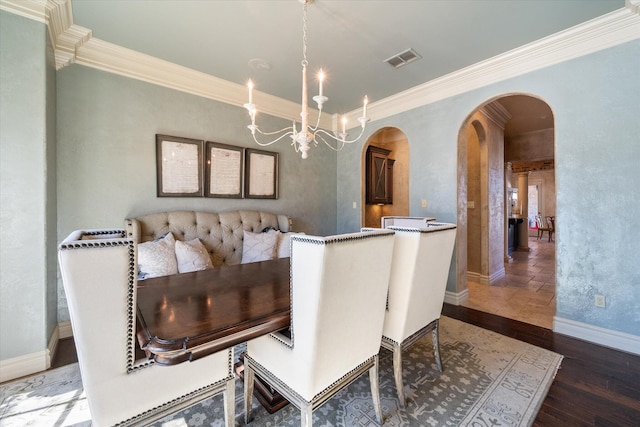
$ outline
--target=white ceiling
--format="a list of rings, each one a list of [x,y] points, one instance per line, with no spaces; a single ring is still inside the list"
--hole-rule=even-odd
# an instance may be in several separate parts
[[[624,7],[624,0],[315,0],[308,8],[308,56],[310,72],[315,73],[321,66],[329,75],[323,91],[330,98],[324,109],[331,113],[341,113],[358,108],[364,95],[376,101]],[[255,81],[257,90],[296,102],[300,101],[302,45],[302,4],[297,0],[72,0],[73,23],[92,30],[93,37],[236,83],[245,84],[250,77]],[[423,57],[397,70],[383,61],[409,48],[416,50]],[[254,58],[262,58],[272,66],[270,72],[252,69],[247,63]],[[310,96],[316,95],[317,89],[310,76]]]

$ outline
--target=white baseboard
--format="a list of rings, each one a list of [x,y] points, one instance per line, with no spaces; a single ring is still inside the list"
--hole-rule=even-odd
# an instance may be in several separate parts
[[[4,382],[46,370],[50,365],[50,359],[49,348],[41,351],[13,358],[0,361],[0,382]]]
[[[73,336],[71,328],[71,322],[60,322],[54,329],[47,346],[45,350],[5,360],[0,360],[0,382],[10,381],[14,379],[44,371],[50,368],[53,357],[57,351],[58,341],[63,338],[67,338]]]
[[[467,282],[469,282],[480,283],[481,277],[482,277],[480,273],[467,271],[466,276],[467,274]]]
[[[467,281],[474,282],[483,285],[490,285],[501,279],[505,277],[505,270],[506,269],[502,268],[490,275],[483,275],[479,273],[475,272],[467,272]]]
[[[489,285],[494,283],[499,280],[505,277],[506,275],[506,273],[504,267],[490,275],[489,280]]]
[[[59,336],[60,339],[69,338],[73,336],[73,333],[70,321],[65,321],[58,324]]]
[[[629,334],[571,320],[554,316],[553,327],[554,332],[608,347],[618,350],[640,355],[640,336]]]
[[[468,289],[464,289],[464,290],[458,293],[449,291],[446,291],[445,294],[444,302],[454,305],[460,305],[468,300],[469,296],[468,295]]]
[[[47,351],[46,369],[51,367],[53,357],[56,353],[57,348],[60,337],[59,334],[59,324],[54,329],[53,333],[52,333],[48,344]]]

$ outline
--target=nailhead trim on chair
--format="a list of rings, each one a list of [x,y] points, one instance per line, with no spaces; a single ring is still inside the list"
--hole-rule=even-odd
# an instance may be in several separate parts
[[[126,234],[125,230],[119,229],[112,230],[84,231],[82,235],[96,236],[115,235],[114,239],[121,239],[116,241],[108,240],[95,240],[77,241],[73,243],[62,243],[59,248],[62,250],[88,248],[94,248],[124,246],[128,246],[129,258],[128,285],[127,294],[127,314],[128,318],[127,327],[127,358],[126,367],[127,373],[131,373],[154,364],[154,360],[149,360],[136,366],[135,361],[135,308],[133,302],[136,283],[135,246],[133,239],[125,239]]]
[[[258,369],[253,369],[262,377],[266,377],[266,381],[272,384],[275,383],[285,390],[299,401],[304,402],[313,406],[315,403],[323,401],[327,395],[331,396],[334,389],[341,386],[343,382],[356,372],[368,365],[371,365],[377,355],[372,356],[338,379],[313,397],[311,401],[308,401],[301,396],[280,379],[252,358],[249,353],[244,356],[250,360],[250,364]]]
[[[382,347],[392,350],[394,345],[396,346],[401,345],[403,349],[411,345],[416,341],[427,335],[428,333],[439,329],[439,318],[431,322],[427,325],[406,338],[400,343],[390,338],[383,335],[382,338]]]
[[[125,239],[126,231],[118,228],[113,230],[84,231],[83,235],[101,236],[108,235],[120,236],[113,238],[118,240],[95,240],[77,241],[73,243],[63,243],[59,246],[59,250],[124,246],[128,246],[129,258],[128,287],[127,296],[127,313],[128,317],[127,334],[128,339],[127,346],[127,374],[133,373],[155,364],[152,359],[141,364],[135,365],[135,336],[134,332],[135,318],[134,296],[137,279],[135,257],[136,251],[135,242],[131,239]],[[233,348],[228,348],[228,377],[164,403],[128,419],[115,424],[115,426],[129,426],[136,425],[141,421],[181,402],[189,401],[194,395],[213,393],[217,390],[225,390],[227,381],[234,379],[233,366]]]
[[[448,230],[457,228],[454,224],[443,223],[427,222],[424,227],[412,227],[394,226],[390,226],[386,229],[401,231],[406,232],[412,232],[429,233]]]
[[[166,408],[172,407],[181,402],[188,401],[195,395],[204,394],[213,392],[217,389],[223,390],[226,386],[226,382],[234,378],[232,369],[233,363],[233,350],[231,347],[228,351],[228,358],[229,376],[216,382],[200,388],[191,392],[157,406],[128,419],[114,425],[118,427],[137,425],[142,419],[145,419],[154,414],[162,411]]]
[[[332,390],[338,386],[347,378],[353,373],[359,370],[363,367],[371,364],[377,355],[374,355],[359,365],[355,368],[344,375],[322,391],[314,396],[311,402],[315,402],[321,400],[325,395],[329,394]]]
[[[278,333],[273,333],[269,334],[269,336],[288,348],[294,349],[294,339],[293,316],[293,290],[291,285],[292,281],[293,257],[292,251],[290,248],[290,272],[289,276],[290,288],[290,329],[289,327],[291,337],[289,341],[285,341],[276,334]],[[295,236],[292,236],[293,239]]]
[[[326,245],[343,242],[361,240],[383,236],[385,236],[393,233],[386,229],[378,229],[379,232],[375,233],[369,233],[365,234],[357,233],[348,234],[332,236],[326,238],[310,236],[302,235],[297,235],[291,236],[291,239],[302,242],[322,245]]]
[[[369,234],[356,233],[331,236],[327,238],[302,235],[295,235],[291,236],[291,239],[299,242],[323,245],[350,241],[365,240],[363,239],[374,238],[394,234],[394,231],[383,229],[372,230],[378,232]],[[290,331],[291,337],[290,342],[285,341],[276,334],[270,334],[271,337],[288,348],[294,348],[295,343],[294,334],[293,298],[293,287],[290,286]],[[292,250],[290,248],[290,284],[293,282],[292,274],[294,259]]]

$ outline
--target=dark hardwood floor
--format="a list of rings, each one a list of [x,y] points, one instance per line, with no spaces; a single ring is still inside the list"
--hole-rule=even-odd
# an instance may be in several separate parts
[[[640,357],[555,333],[548,329],[459,306],[444,304],[443,314],[450,317],[553,351],[564,356],[560,368],[534,423],[535,426],[640,426]]]
[[[551,330],[460,306],[444,304],[443,314],[450,317],[556,352],[564,356],[561,366],[533,425],[538,426],[640,426],[640,356],[618,351],[554,333]],[[62,366],[77,361],[73,339],[65,339],[60,342],[51,368]]]

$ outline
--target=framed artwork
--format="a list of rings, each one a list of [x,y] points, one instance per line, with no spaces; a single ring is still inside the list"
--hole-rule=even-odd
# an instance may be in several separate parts
[[[268,199],[278,199],[278,153],[254,149],[245,149],[245,198]]]
[[[243,164],[244,148],[208,141],[207,140],[205,151],[205,197],[228,198],[242,198],[243,194]]]
[[[156,134],[157,197],[202,197],[204,193],[203,188],[203,147],[204,141],[200,140],[164,135]]]

